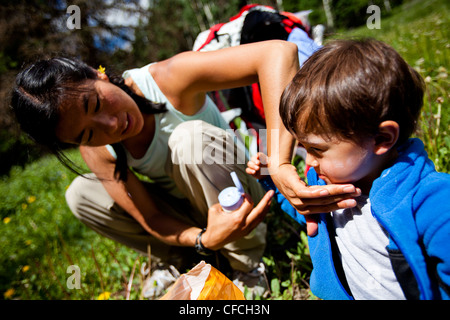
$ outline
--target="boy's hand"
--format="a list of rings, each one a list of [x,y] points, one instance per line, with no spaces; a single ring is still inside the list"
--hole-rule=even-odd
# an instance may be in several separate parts
[[[252,156],[253,157],[249,160],[247,164],[246,173],[252,176],[257,179],[261,179],[263,176],[263,174],[261,174],[261,169],[267,167],[267,156],[264,154],[260,152],[259,151],[256,155]]]

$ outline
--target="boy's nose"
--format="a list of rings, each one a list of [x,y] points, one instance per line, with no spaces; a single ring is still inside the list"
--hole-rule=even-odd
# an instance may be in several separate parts
[[[319,163],[311,154],[307,153],[306,160],[305,159],[305,164],[311,167],[318,167],[319,165]]]

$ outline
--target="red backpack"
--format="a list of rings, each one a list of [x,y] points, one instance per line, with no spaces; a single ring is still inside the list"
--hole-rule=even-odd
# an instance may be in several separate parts
[[[196,39],[193,48],[194,51],[212,51],[241,44],[274,39],[286,40],[291,32],[295,28],[301,28],[311,37],[310,26],[306,19],[302,19],[290,12],[280,12],[269,6],[254,4],[243,6],[238,14],[230,18],[228,22],[216,24],[208,30],[201,32]],[[210,93],[211,97],[221,112],[223,112],[229,109],[238,108],[242,110],[240,117],[244,122],[246,129],[256,129],[265,128],[265,120],[264,109],[258,82],[250,86]],[[252,130],[257,140],[257,145],[261,146],[258,130]],[[230,121],[230,126],[236,130],[236,124]],[[241,121],[240,125],[241,131],[243,125]]]

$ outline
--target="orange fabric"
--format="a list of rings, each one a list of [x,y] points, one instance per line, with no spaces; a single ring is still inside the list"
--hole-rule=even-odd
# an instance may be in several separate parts
[[[161,300],[245,300],[244,295],[236,285],[222,273],[210,265],[202,261],[187,273],[181,275],[173,285],[163,297],[161,297]]]
[[[211,266],[211,270],[205,283],[204,287],[199,296],[197,300],[245,300],[243,293],[237,288],[231,280],[230,280],[223,274],[215,268]]]

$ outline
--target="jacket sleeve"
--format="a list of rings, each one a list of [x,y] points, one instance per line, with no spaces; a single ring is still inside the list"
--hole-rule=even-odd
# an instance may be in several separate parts
[[[275,195],[277,203],[280,205],[281,209],[302,226],[306,226],[306,222],[305,217],[297,212],[297,211],[281,193],[276,187],[269,175],[265,178],[258,180],[263,187],[266,191],[273,190],[275,191]]]

